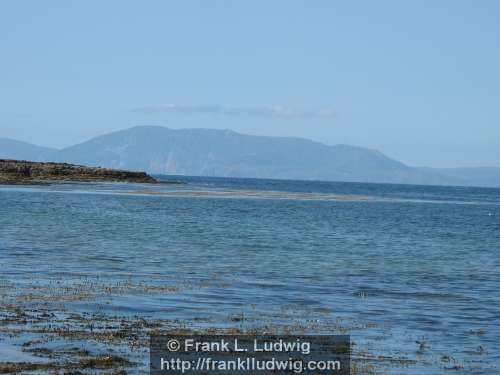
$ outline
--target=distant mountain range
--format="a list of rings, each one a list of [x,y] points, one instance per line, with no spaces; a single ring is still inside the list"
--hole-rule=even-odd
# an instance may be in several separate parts
[[[107,134],[76,145],[59,150],[42,147],[10,139],[0,139],[0,158],[7,158],[40,161],[53,161],[131,170],[140,170],[156,174],[295,179],[361,182],[478,186],[500,187],[500,168],[462,168],[440,169],[411,167],[390,158],[375,150],[347,145],[330,146],[302,138],[253,136],[240,134],[233,131],[208,129],[172,129],[154,126],[142,126]]]
[[[19,159],[33,161],[45,161],[49,159],[58,152],[57,150],[49,148],[38,146],[28,143],[6,138],[0,138],[0,159],[2,158]]]

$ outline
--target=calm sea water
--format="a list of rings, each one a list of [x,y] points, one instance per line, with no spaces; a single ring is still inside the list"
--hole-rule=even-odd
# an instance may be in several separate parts
[[[105,314],[118,314],[185,321],[205,316],[214,325],[236,325],[252,328],[278,324],[305,323],[316,333],[313,322],[345,325],[359,349],[375,354],[422,360],[422,364],[386,371],[390,373],[427,374],[449,373],[447,369],[455,363],[465,366],[465,373],[496,374],[500,372],[500,189],[238,179],[173,177],[185,184],[151,186],[126,184],[62,184],[28,187],[0,186],[0,279],[11,288],[8,293],[19,293],[29,285],[49,283],[61,278],[68,282],[84,278],[113,282],[132,278],[142,283],[180,285],[179,292],[146,294],[120,293],[104,304],[100,300],[67,302],[67,308],[77,311],[98,310]],[[236,323],[232,316],[245,316]]]

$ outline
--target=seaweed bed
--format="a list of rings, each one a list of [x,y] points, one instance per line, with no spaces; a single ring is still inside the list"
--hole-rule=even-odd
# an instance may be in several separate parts
[[[10,285],[0,285],[0,352],[4,353],[0,368],[0,374],[13,373],[44,373],[85,374],[96,373],[109,374],[148,373],[148,353],[149,333],[154,333],[251,334],[309,334],[313,333],[345,334],[355,330],[375,328],[370,325],[361,326],[353,322],[318,318],[331,317],[332,312],[328,310],[317,310],[308,312],[312,319],[304,321],[288,316],[285,310],[280,318],[287,324],[266,324],[270,319],[243,314],[228,316],[222,322],[202,315],[188,320],[170,319],[153,319],[135,315],[113,315],[99,310],[98,303],[111,304],[113,297],[124,295],[165,294],[180,292],[182,288],[204,288],[203,284],[178,286],[149,284],[141,282],[128,281],[110,284],[97,280],[82,279],[79,283],[68,283],[62,280],[47,284],[34,284],[19,289]],[[426,350],[425,343],[418,343],[415,357],[377,355],[369,352],[361,343],[352,342],[352,374],[380,374],[389,373],[396,368],[426,367],[437,365],[418,353]],[[450,356],[442,356],[436,360],[439,366],[446,369],[461,370],[466,368],[466,364],[457,362]],[[97,301],[94,311],[87,311],[74,307],[72,303]],[[470,333],[480,335],[481,331]]]

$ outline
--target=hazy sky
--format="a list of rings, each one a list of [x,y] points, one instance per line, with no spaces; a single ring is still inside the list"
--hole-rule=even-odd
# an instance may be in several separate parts
[[[0,137],[10,137],[43,145],[59,147],[76,143],[107,132],[137,125],[162,125],[174,128],[192,127],[227,128],[249,134],[300,136],[331,144],[344,143],[375,148],[410,165],[445,166],[500,165],[500,1],[333,1],[185,1],[17,1],[1,0],[0,5]]]

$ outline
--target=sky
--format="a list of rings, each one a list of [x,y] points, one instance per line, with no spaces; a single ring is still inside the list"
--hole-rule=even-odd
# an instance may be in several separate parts
[[[385,1],[280,0],[224,1],[137,1],[1,0],[0,5],[0,136],[61,148],[113,131],[139,125],[160,125],[172,128],[210,128],[231,129],[246,134],[304,137],[332,145],[341,143],[373,148],[412,166],[452,167],[463,166],[500,166],[500,2],[495,0]]]

